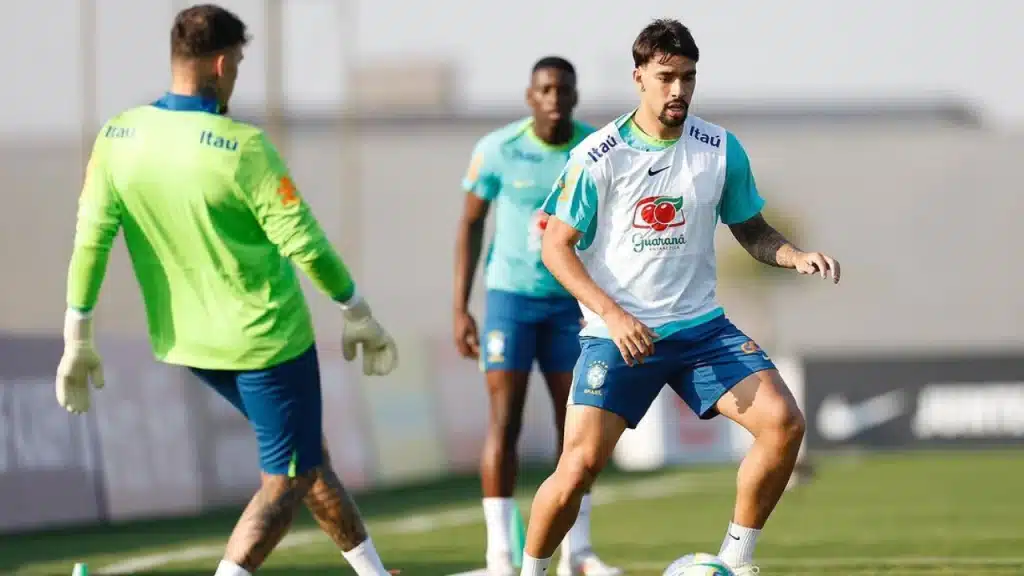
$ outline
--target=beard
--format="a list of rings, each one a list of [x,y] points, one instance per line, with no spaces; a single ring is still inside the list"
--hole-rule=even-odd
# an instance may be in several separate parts
[[[684,102],[682,105],[681,114],[676,115],[671,113],[676,111],[675,109],[671,110],[666,105],[658,116],[659,120],[664,126],[674,128],[682,126],[686,121],[688,114],[688,106]]]

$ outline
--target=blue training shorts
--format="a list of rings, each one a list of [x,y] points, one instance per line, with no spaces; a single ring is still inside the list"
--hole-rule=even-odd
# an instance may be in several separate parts
[[[754,373],[776,368],[763,350],[724,316],[720,316],[703,324],[677,332],[655,343],[655,353],[632,367],[626,364],[614,342],[606,338],[581,337],[582,352],[575,368],[569,404],[592,406],[615,413],[625,419],[629,428],[635,428],[651,406],[665,384],[669,385],[701,419],[710,419],[718,414],[714,407],[718,400],[743,379]]]
[[[323,461],[322,428],[322,405],[318,359],[315,347],[311,347],[296,358],[267,369],[242,371],[198,369],[190,368],[191,372],[221,395],[246,417],[256,433],[261,470],[267,474],[297,476],[321,465]]]
[[[540,369],[543,373],[571,372],[580,354],[579,335],[582,315],[577,301],[571,297],[534,297],[496,290],[489,290],[486,299],[486,313],[481,350],[481,366],[484,371],[531,371],[535,359]]]

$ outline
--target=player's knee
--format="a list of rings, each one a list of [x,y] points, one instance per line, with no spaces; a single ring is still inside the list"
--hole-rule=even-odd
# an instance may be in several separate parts
[[[522,426],[522,419],[520,415],[505,411],[500,417],[492,419],[490,426],[490,432],[498,441],[502,449],[507,450],[512,450],[517,445]]]
[[[577,445],[564,448],[558,464],[557,474],[560,482],[567,491],[582,493],[588,491],[606,464],[606,462],[599,447]]]
[[[495,458],[503,458],[516,453],[517,449],[519,433],[519,427],[509,424],[492,422],[489,426],[486,440],[484,446],[485,457],[488,454]]]
[[[505,451],[514,451],[517,445],[522,425],[522,411],[515,409],[518,407],[508,404],[495,405],[491,411],[491,415],[488,427],[488,433],[495,448]]]
[[[770,408],[767,415],[768,427],[779,441],[786,446],[799,445],[803,440],[806,428],[806,421],[803,413],[794,402],[779,401],[774,403]]]
[[[795,407],[787,429],[790,437],[790,441],[799,446],[803,441],[806,431],[806,420],[804,414],[800,409]]]

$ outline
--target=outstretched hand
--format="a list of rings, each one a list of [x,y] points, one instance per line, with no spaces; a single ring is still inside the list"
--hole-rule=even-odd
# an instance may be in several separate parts
[[[838,284],[840,280],[840,265],[838,261],[829,256],[819,252],[801,252],[795,259],[795,269],[801,274],[819,274],[823,280],[831,276],[834,284]]]

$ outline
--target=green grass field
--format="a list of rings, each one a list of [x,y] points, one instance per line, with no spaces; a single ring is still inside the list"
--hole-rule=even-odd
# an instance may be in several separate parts
[[[1024,504],[1020,490],[1024,469],[1024,452],[1003,451],[829,458],[821,460],[815,481],[787,494],[760,541],[757,557],[766,575],[1024,575]],[[627,568],[629,575],[657,575],[674,558],[691,551],[716,552],[731,512],[734,467],[702,467],[642,475],[608,474],[595,492],[594,531],[595,546],[607,560]],[[228,510],[200,517],[0,537],[0,574],[69,575],[74,562],[88,562],[92,574],[106,573],[117,564],[148,557],[130,573],[173,575],[212,575],[238,510]],[[359,499],[376,543],[389,566],[408,576],[445,575],[482,567],[484,536],[475,478],[456,478],[432,484],[364,495]],[[350,573],[337,552],[304,515],[281,550],[276,551],[259,575]],[[525,472],[519,505],[528,513],[529,498],[544,472]]]

